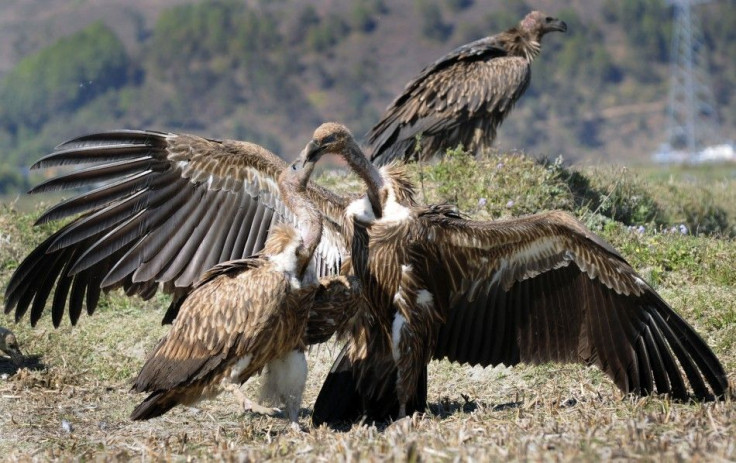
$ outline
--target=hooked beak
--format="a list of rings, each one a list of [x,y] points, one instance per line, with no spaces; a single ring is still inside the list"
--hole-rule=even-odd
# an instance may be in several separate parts
[[[310,141],[305,147],[302,151],[297,159],[297,162],[301,162],[301,168],[306,167],[308,163],[314,164],[319,160],[323,153],[323,147],[319,146],[314,140],[310,140]]]
[[[567,32],[567,24],[563,21],[559,19],[557,19],[550,23],[549,22],[548,29],[551,31]]]

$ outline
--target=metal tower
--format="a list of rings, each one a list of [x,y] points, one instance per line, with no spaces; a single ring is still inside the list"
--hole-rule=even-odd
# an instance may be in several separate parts
[[[706,56],[706,51],[697,18],[692,11],[692,6],[708,2],[710,0],[667,0],[674,8],[674,22],[671,55],[671,76],[668,105],[667,148],[669,152],[676,151],[684,154],[684,160],[695,161],[697,154],[705,147],[722,143],[719,134],[719,125],[713,95],[709,89]]]

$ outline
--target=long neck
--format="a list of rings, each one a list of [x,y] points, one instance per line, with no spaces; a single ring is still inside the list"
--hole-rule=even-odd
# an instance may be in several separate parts
[[[541,52],[541,36],[539,33],[525,30],[520,25],[504,32],[502,40],[505,42],[505,47],[510,55],[522,57],[531,62]]]
[[[313,165],[309,165],[293,176],[282,176],[279,180],[279,186],[283,201],[294,214],[298,225],[301,243],[297,250],[297,267],[300,278],[303,273],[321,239],[322,229],[322,216],[317,209],[314,203],[309,200],[306,191],[306,184],[313,169]]]
[[[384,187],[385,183],[377,167],[368,160],[358,145],[354,143],[349,143],[346,147],[346,154],[345,159],[348,164],[360,177],[367,184],[367,195],[376,218],[382,217],[382,208],[380,191]]]

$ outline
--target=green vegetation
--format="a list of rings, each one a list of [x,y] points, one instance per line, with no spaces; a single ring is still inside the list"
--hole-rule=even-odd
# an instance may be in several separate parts
[[[22,60],[7,76],[0,86],[0,99],[3,103],[0,112],[0,124],[13,135],[24,129],[38,130],[52,114],[69,114],[111,88],[117,88],[127,84],[129,75],[129,59],[121,42],[104,24],[97,22],[43,50]]]
[[[362,135],[377,119],[401,85],[427,63],[405,58],[430,48],[435,58],[460,44],[512,26],[535,5],[525,0],[512,0],[495,10],[468,0],[403,0],[399,2],[364,0],[333,8],[318,3],[214,1],[180,5],[165,9],[149,24],[137,10],[130,15],[130,37],[117,37],[120,30],[98,22],[27,53],[0,81],[0,193],[23,190],[25,180],[13,172],[31,163],[61,141],[78,134],[122,126],[191,131],[217,137],[238,137],[256,141],[287,157],[294,156],[314,127],[326,120],[342,121]],[[663,0],[607,0],[601,5],[576,5],[551,12],[568,22],[568,32],[546,38],[541,56],[534,62],[532,86],[500,130],[499,146],[511,146],[553,157],[562,152],[570,159],[597,156],[626,162],[656,148],[652,134],[661,129],[657,118],[637,105],[665,100],[668,50],[671,30],[670,11]],[[736,35],[732,26],[736,11],[721,2],[700,8],[707,47],[714,50],[710,63],[716,100],[722,104],[724,125],[731,126],[736,119],[736,62],[728,58],[736,53]],[[603,109],[632,106],[610,120]],[[682,211],[694,221],[713,211]],[[709,230],[723,225],[716,221]]]
[[[196,409],[179,407],[162,418],[142,423],[128,421],[127,416],[142,396],[129,393],[130,381],[166,327],[159,323],[169,299],[160,295],[146,302],[114,292],[106,296],[94,317],[83,316],[76,327],[64,326],[54,331],[47,315],[31,330],[27,318],[14,325],[11,316],[0,316],[0,324],[14,329],[26,354],[39,356],[45,368],[16,371],[0,358],[0,372],[12,374],[0,382],[0,453],[10,460],[36,458],[69,460],[146,459],[332,460],[349,459],[387,460],[550,459],[573,461],[610,458],[731,460],[735,459],[736,405],[733,400],[712,404],[675,403],[663,397],[625,398],[599,370],[569,365],[518,366],[483,369],[438,362],[430,364],[429,413],[386,429],[359,425],[344,433],[322,428],[294,434],[283,419],[240,414],[230,393],[198,405]],[[736,368],[736,267],[736,248],[733,238],[672,232],[686,203],[707,194],[697,179],[723,183],[723,188],[709,189],[713,204],[723,209],[730,227],[736,212],[736,176],[725,179],[715,171],[673,170],[667,177],[656,172],[621,169],[570,169],[559,160],[538,161],[520,154],[493,154],[477,161],[456,149],[441,163],[414,167],[413,173],[427,201],[457,201],[469,216],[485,219],[557,208],[569,210],[607,239],[704,338],[722,360],[732,382]],[[0,286],[4,287],[14,268],[30,249],[52,231],[54,226],[31,227],[40,207],[30,214],[3,207],[0,211]],[[308,353],[310,368],[301,423],[306,427],[312,404],[339,346],[331,342]],[[354,190],[360,183],[332,170],[318,178],[321,183]],[[246,396],[258,397],[257,381],[244,385]],[[63,419],[71,425],[71,432],[64,431]],[[660,201],[662,191],[672,192]]]
[[[97,22],[68,37],[61,39],[55,44],[23,59],[0,83],[0,149],[3,153],[0,169],[0,194],[22,190],[27,187],[26,179],[21,176],[20,169],[29,166],[31,161],[56,143],[52,144],[39,135],[51,119],[64,120],[109,92],[135,82],[136,69],[132,64],[122,44],[112,31],[101,22]]]
[[[656,231],[667,230],[684,224],[687,234],[706,234],[732,237],[736,235],[736,178],[723,178],[719,181],[691,178],[699,172],[697,167],[690,167],[690,180],[671,181],[663,170],[639,172],[617,167],[581,168],[567,167],[561,158],[536,160],[518,153],[490,154],[477,160],[460,149],[449,151],[443,161],[429,165],[413,165],[418,185],[423,185],[420,195],[425,202],[447,202],[458,205],[460,209],[493,218],[526,214],[555,209],[567,210],[584,218],[589,226],[599,230],[612,221]]]

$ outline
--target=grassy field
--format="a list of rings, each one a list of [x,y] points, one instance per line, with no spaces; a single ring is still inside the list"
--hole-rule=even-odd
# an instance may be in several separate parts
[[[177,460],[208,459],[245,461],[266,459],[300,461],[407,460],[540,460],[617,459],[727,461],[736,460],[736,405],[733,400],[715,403],[675,403],[663,397],[625,397],[597,369],[566,365],[519,366],[482,369],[437,362],[430,365],[429,413],[388,426],[353,426],[350,430],[314,429],[308,424],[312,404],[339,346],[331,342],[309,352],[310,372],[300,421],[305,432],[293,432],[284,419],[240,414],[233,396],[226,393],[195,408],[179,407],[161,418],[142,423],[128,421],[127,416],[142,397],[129,392],[131,381],[158,338],[167,330],[159,324],[168,300],[163,295],[145,303],[116,293],[108,296],[93,317],[83,316],[78,326],[53,329],[47,316],[32,330],[26,318],[16,325],[11,316],[0,316],[0,324],[14,330],[29,358],[21,371],[0,357],[0,455],[6,460]],[[733,239],[736,214],[736,179],[717,170],[666,175],[654,170],[632,171],[620,168],[569,170],[558,162],[537,162],[528,158],[497,155],[476,162],[459,153],[440,165],[415,167],[420,197],[432,202],[447,200],[458,203],[468,214],[487,219],[562,207],[574,213],[613,244],[701,334],[720,357],[733,384],[736,374],[736,244]],[[34,214],[0,206],[0,283],[3,287],[19,260],[52,229],[31,229]],[[329,185],[351,185],[342,175],[323,175],[321,181]],[[245,394],[256,397],[257,379],[244,385]]]

